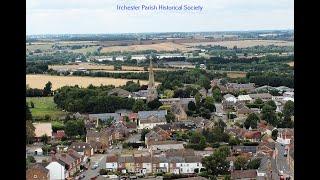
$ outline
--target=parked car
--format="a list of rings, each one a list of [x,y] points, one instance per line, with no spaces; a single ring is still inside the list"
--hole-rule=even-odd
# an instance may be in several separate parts
[[[98,166],[98,163],[96,163],[90,168],[93,170],[97,168],[98,168],[99,164]]]

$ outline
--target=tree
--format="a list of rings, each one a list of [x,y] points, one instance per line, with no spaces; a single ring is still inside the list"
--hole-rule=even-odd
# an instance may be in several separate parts
[[[195,96],[196,106],[199,107],[202,105],[200,104],[201,102],[201,94],[199,93],[198,92]]]
[[[229,139],[229,146],[233,146],[241,144],[240,143],[240,142],[239,138],[235,137],[236,138],[232,137]]]
[[[214,98],[209,96],[208,95],[205,99],[204,107],[208,109],[212,112],[215,112],[216,110],[216,108],[214,102]]]
[[[290,100],[288,101],[284,104],[283,111],[282,111],[285,117],[288,116],[286,117],[290,117],[294,115],[294,102]]]
[[[49,140],[49,136],[48,138],[47,134],[45,134],[41,136],[41,142],[44,142],[42,143],[47,144]]]
[[[159,100],[160,99],[154,99],[154,100],[147,103],[147,106],[152,110],[158,109],[162,104]]]
[[[31,140],[35,137],[35,129],[34,125],[33,125],[31,120],[27,120],[26,123],[26,136],[27,144],[29,144]]]
[[[250,161],[249,162],[247,165],[247,169],[258,169],[259,168],[261,163],[261,159],[259,158],[255,158],[257,159],[254,159]]]
[[[257,128],[257,122],[261,121],[260,120],[257,114],[253,113],[251,113],[246,119],[244,123],[244,127],[247,129],[249,129],[250,126],[252,128],[255,129]]]
[[[265,104],[262,109],[261,114],[262,114],[262,118],[268,122],[270,124],[274,126],[277,126],[278,125],[278,121],[275,111],[273,107],[267,104]]]
[[[51,92],[52,84],[49,80],[45,85],[44,90],[44,95],[47,96],[51,95]]]
[[[234,164],[236,170],[239,170],[244,169],[242,170],[246,169],[247,160],[246,158],[242,156],[238,156],[235,161]]]
[[[228,173],[229,166],[229,162],[226,159],[227,156],[219,149],[212,154],[212,155],[205,157],[202,159],[202,163],[205,168],[207,173],[210,178],[210,179],[214,179],[219,175],[224,175]]]
[[[278,136],[278,130],[276,129],[275,128],[272,132],[271,136],[273,140],[276,140]]]
[[[262,100],[259,98],[255,100],[254,104],[259,104],[260,105],[264,104],[263,100]]]
[[[199,109],[201,117],[208,119],[212,118],[211,117],[211,113],[210,110],[207,109],[203,107],[202,107]]]
[[[141,136],[141,141],[145,141],[145,135],[151,131],[148,129],[142,129]]]
[[[196,104],[192,101],[191,100],[188,104],[188,110],[192,111],[196,111]]]
[[[176,98],[189,98],[190,96],[190,94],[188,93],[189,92],[183,89],[180,88],[176,90],[175,89],[173,97]]]
[[[31,100],[30,104],[31,108],[34,108],[34,104]]]
[[[26,107],[25,105],[26,111],[26,120],[32,120],[32,116],[31,112],[27,103],[26,102]]]
[[[205,88],[207,90],[211,88],[211,82],[210,81],[206,76],[202,75],[201,75],[199,79],[199,84],[200,86]]]
[[[132,111],[136,113],[139,111],[147,110],[145,109],[147,108],[145,102],[142,100],[138,100],[136,101],[135,102],[132,108]]]
[[[267,105],[271,106],[274,111],[278,108],[277,107],[274,101],[272,100],[270,100],[266,102],[266,106]]]
[[[175,121],[175,115],[170,111],[169,110],[166,116],[165,114],[165,116],[167,123],[170,123]]]
[[[227,126],[225,122],[221,119],[217,119],[219,120],[215,122],[215,126],[222,132],[224,132],[224,128]]]
[[[70,120],[65,123],[65,131],[66,135],[71,137],[75,136],[80,135],[80,136],[85,134],[85,128],[84,121],[80,120]]]
[[[172,98],[174,96],[174,92],[175,91],[171,90],[168,89],[164,91],[164,96],[167,98]]]
[[[32,163],[36,163],[36,161],[34,157],[32,156],[27,156],[26,161]]]
[[[214,99],[214,101],[219,102],[223,101],[222,100],[222,96],[220,88],[216,87],[215,86],[212,90],[212,96]]]

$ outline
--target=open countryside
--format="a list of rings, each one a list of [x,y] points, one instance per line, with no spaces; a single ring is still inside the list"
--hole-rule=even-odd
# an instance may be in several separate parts
[[[191,43],[184,43],[184,45],[195,46],[204,45],[202,46],[210,45],[212,46],[217,45],[224,46],[230,48],[234,48],[232,47],[236,46],[239,48],[244,48],[256,46],[260,45],[261,46],[275,45],[276,46],[293,46],[295,42],[291,41],[272,40],[237,40],[235,41],[225,41],[209,42]]]
[[[179,50],[180,51],[185,52],[193,50],[193,48],[188,48],[188,46],[186,45],[179,44],[170,42],[166,42],[166,43],[153,44],[147,45],[139,45],[121,46],[116,46],[106,47],[101,50],[101,52],[105,53],[106,52],[110,52],[119,51],[123,52],[131,51],[129,52],[140,51],[148,50],[165,51],[175,51]]]
[[[104,77],[90,77],[68,76],[53,76],[40,74],[32,75],[34,74],[29,74],[27,75],[26,76],[26,84],[28,84],[30,88],[37,88],[42,89],[45,83],[46,84],[49,80],[52,84],[52,89],[55,90],[61,87],[66,86],[72,86],[77,85],[81,87],[87,87],[91,84],[95,86],[106,85],[113,85],[117,87],[120,86],[125,85],[127,81],[132,81],[136,82],[139,80],[123,79],[119,79]],[[143,85],[147,85],[149,81],[141,80],[140,79],[140,84]]]

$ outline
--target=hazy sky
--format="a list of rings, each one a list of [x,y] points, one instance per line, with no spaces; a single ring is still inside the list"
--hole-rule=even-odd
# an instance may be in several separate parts
[[[76,34],[91,33],[125,33],[148,32],[206,31],[261,30],[284,29],[294,29],[294,0],[26,0],[27,4],[26,25],[27,23],[26,31],[28,35],[37,34],[68,34],[72,33]],[[155,11],[151,12],[145,12],[141,11],[133,12],[116,11],[116,4],[123,5],[143,5],[157,5],[161,4],[166,5],[184,4],[189,5],[200,5],[205,8],[200,12],[182,12],[178,13],[174,12],[164,13]]]

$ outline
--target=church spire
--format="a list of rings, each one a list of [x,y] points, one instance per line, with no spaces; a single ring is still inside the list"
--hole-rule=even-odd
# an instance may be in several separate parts
[[[148,88],[153,87],[155,85],[154,80],[154,74],[152,64],[152,59],[150,59],[149,74],[149,81]]]
[[[154,77],[154,73],[152,63],[152,59],[150,59],[149,75],[148,91],[147,98],[147,102],[148,102],[152,101],[158,97],[157,91],[155,85]]]

